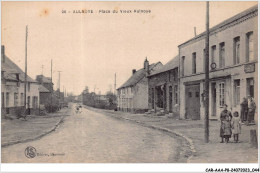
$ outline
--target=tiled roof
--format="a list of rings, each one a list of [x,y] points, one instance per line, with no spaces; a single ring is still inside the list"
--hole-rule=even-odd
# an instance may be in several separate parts
[[[151,76],[161,73],[171,70],[179,66],[179,60],[178,56],[175,56],[174,58],[160,68],[154,71],[153,70],[149,76]]]
[[[137,83],[142,79],[145,77],[146,73],[144,68],[143,68],[139,70],[134,73],[122,86],[117,89],[119,89],[135,85]],[[162,62],[160,62],[153,64],[149,65],[149,69],[152,71],[154,67],[158,65],[158,64]]]
[[[39,92],[44,93],[50,93],[50,91],[42,85],[39,85]]]
[[[211,33],[217,30],[218,29],[222,28],[231,23],[238,20],[243,17],[248,15],[254,12],[258,11],[258,5],[256,5],[252,7],[232,17],[226,20],[225,20],[222,22],[211,28],[210,28],[209,32]],[[179,45],[178,47],[182,46],[190,42],[206,35],[206,31],[189,40]]]
[[[5,57],[5,62],[3,63],[1,63],[1,71],[5,71],[5,76],[13,76],[13,75],[18,73],[19,75],[19,80],[24,82],[25,80],[25,74],[11,59],[6,56]],[[31,77],[27,75],[27,80],[28,82],[37,83],[36,81],[31,78]]]

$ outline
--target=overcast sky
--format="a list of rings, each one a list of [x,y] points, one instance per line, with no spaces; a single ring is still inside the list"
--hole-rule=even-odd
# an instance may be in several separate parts
[[[139,69],[143,67],[143,63],[146,56],[151,64],[160,61],[164,64],[174,57],[178,54],[178,45],[186,41],[194,36],[194,27],[197,27],[197,35],[205,30],[205,20],[206,2],[2,2],[2,43],[6,48],[6,55],[14,61],[19,66],[24,70],[25,44],[25,27],[27,24],[29,29],[28,42],[28,74],[35,79],[35,76],[42,73],[41,66],[44,65],[43,74],[50,77],[50,69],[51,59],[53,59],[53,82],[57,88],[58,75],[57,71],[61,71],[61,91],[65,87],[67,91],[76,94],[80,94],[85,86],[89,86],[91,92],[96,85],[96,92],[104,93],[114,87],[114,76],[117,72],[117,87],[123,84],[132,74],[132,69]],[[210,2],[210,27],[211,27],[236,14],[257,4],[257,2]],[[73,13],[73,10],[83,10],[93,10],[93,13],[85,14]],[[135,9],[147,10],[151,10],[151,13],[139,14],[133,13]],[[132,10],[132,13],[124,14],[120,13],[121,10]],[[99,10],[110,10],[110,13],[99,13]],[[111,13],[113,10],[120,10],[116,14]],[[67,10],[66,14],[62,13],[62,10]]]

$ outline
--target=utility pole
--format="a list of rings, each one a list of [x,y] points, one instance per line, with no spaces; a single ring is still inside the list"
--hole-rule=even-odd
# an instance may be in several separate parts
[[[60,101],[61,103],[60,96],[60,75],[61,71],[58,71],[59,74],[58,79],[58,83],[59,97],[59,108],[61,109]]]
[[[51,87],[52,85],[51,90],[51,113],[53,111],[52,106],[52,101],[53,93],[53,89],[52,76],[52,58],[51,60]]]
[[[42,71],[42,75],[43,75],[43,71],[44,65],[41,66]]]
[[[208,143],[209,141],[209,1],[207,1],[206,4],[206,32],[205,49],[205,143]]]
[[[28,32],[28,25],[26,25],[26,29],[25,44],[25,74],[24,89],[24,118],[26,118],[26,100],[27,96],[26,92],[27,92],[26,88],[27,84],[27,46]]]
[[[115,76],[114,87],[114,95],[116,95],[116,74],[115,72]]]
[[[58,83],[59,95],[59,100],[60,98],[60,75],[61,71],[58,71],[59,75],[58,76]]]

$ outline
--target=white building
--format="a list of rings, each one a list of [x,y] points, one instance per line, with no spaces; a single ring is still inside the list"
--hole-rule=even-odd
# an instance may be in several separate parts
[[[1,58],[1,72],[2,76],[1,81],[1,97],[2,115],[8,114],[12,115],[16,115],[20,113],[21,113],[22,109],[24,106],[24,91],[25,73],[10,59],[5,55],[5,47],[1,46],[2,51]],[[39,112],[38,107],[39,109],[39,84],[34,80],[28,76],[27,77],[27,81],[26,104],[27,114],[38,114]]]
[[[254,97],[257,105],[258,63],[258,7],[255,6],[226,20],[210,29],[210,36],[209,40],[210,44],[209,54],[210,72],[209,107],[210,119],[219,119],[220,113],[222,110],[224,104],[228,104],[228,109],[233,112],[236,111],[240,112],[240,104],[243,98],[249,96]],[[187,119],[204,119],[204,99],[203,95],[204,89],[204,78],[205,80],[204,65],[205,32],[189,40],[179,46],[180,72],[180,95],[182,96],[180,102],[180,117]]]

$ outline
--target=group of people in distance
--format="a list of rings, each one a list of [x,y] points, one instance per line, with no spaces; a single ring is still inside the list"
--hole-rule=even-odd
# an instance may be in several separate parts
[[[82,112],[82,108],[81,104],[77,104],[76,107],[76,112],[77,114]]]
[[[254,121],[254,117],[256,106],[256,105],[253,98],[251,97],[250,96],[248,102],[246,98],[244,98],[242,103],[240,104],[241,108],[241,116],[239,116],[239,114],[236,110],[233,114],[233,117],[231,113],[231,112],[227,110],[227,106],[228,107],[225,103],[224,108],[220,115],[220,119],[221,123],[220,130],[221,143],[224,143],[224,138],[227,144],[233,133],[234,141],[234,142],[238,143],[239,141],[239,134],[241,134],[241,129],[242,123],[246,123],[244,124],[248,125]]]

